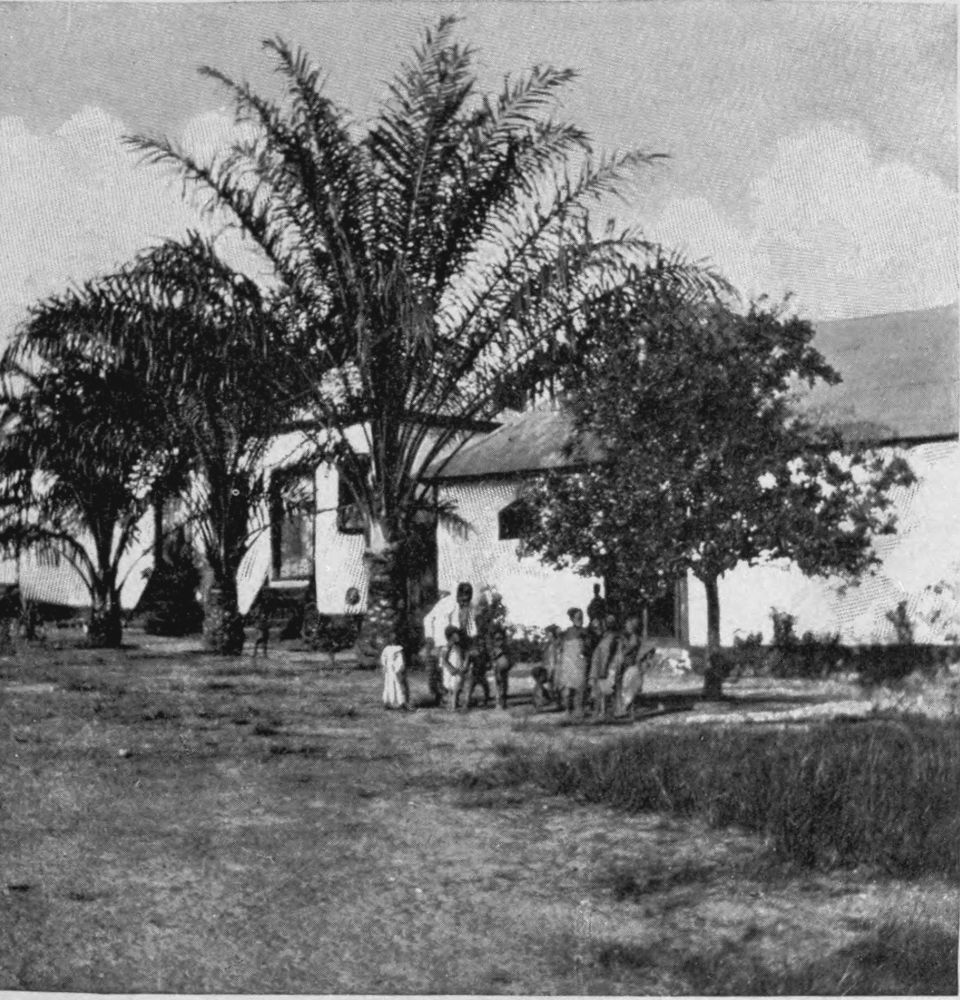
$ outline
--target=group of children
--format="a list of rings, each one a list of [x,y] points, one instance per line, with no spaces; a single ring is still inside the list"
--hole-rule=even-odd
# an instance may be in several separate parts
[[[567,612],[571,624],[563,631],[554,624],[547,629],[548,638],[543,663],[532,672],[535,685],[534,703],[543,706],[555,701],[570,716],[583,716],[591,706],[600,718],[635,712],[642,688],[644,670],[656,648],[643,639],[639,617],[628,617],[621,632],[613,615],[604,614],[603,619],[591,617],[590,627],[585,627],[582,609],[572,608]]]
[[[621,632],[614,617],[606,613],[605,602],[596,594],[589,606],[590,626],[584,627],[584,613],[578,608],[569,609],[570,624],[563,632],[557,625],[549,626],[543,661],[532,670],[535,706],[542,709],[556,704],[570,715],[584,715],[592,708],[602,719],[635,710],[642,689],[644,669],[655,648],[643,638],[638,617],[628,617]],[[513,664],[505,627],[489,614],[490,602],[482,596],[479,604],[474,606],[472,587],[463,582],[453,600],[441,600],[425,621],[426,642],[419,656],[427,672],[429,690],[436,705],[445,705],[452,711],[468,711],[477,688],[482,692],[484,706],[492,699],[487,672],[493,672],[497,706],[506,709],[510,672]],[[400,646],[386,647],[382,659],[385,675],[384,704],[388,707],[407,707],[409,694]]]
[[[481,687],[485,706],[490,700],[490,690],[487,674],[492,668],[498,707],[506,709],[509,681],[509,673],[513,663],[508,649],[506,632],[498,627],[487,636],[471,638],[455,625],[450,625],[444,630],[445,646],[437,652],[435,662],[429,663],[431,692],[438,703],[445,702],[450,710],[468,711],[475,690]]]

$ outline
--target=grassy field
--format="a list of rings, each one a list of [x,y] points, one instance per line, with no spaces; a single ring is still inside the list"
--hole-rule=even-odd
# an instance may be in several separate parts
[[[633,725],[567,725],[555,714],[534,715],[522,677],[508,710],[385,712],[379,705],[379,679],[294,650],[272,652],[269,660],[207,658],[184,641],[148,639],[133,632],[128,649],[110,654],[73,648],[68,638],[0,659],[0,989],[132,992],[754,993],[955,993],[959,886],[946,875],[892,876],[880,866],[808,868],[778,859],[771,839],[697,815],[615,808],[527,780],[501,784],[474,778],[512,761],[573,758],[643,734],[675,734],[679,742],[729,726],[766,730],[779,723],[803,729],[812,717],[869,715],[870,703],[854,688],[808,684],[742,690],[726,706],[702,707],[667,678],[655,698],[665,710]],[[415,675],[414,696],[423,696],[426,684]],[[851,732],[874,724],[850,721]]]

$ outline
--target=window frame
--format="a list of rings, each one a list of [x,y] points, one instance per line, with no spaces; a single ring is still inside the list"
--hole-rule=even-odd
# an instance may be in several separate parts
[[[268,501],[270,525],[270,544],[271,550],[270,567],[272,580],[281,581],[310,580],[313,575],[315,559],[317,490],[316,483],[316,470],[313,465],[303,464],[273,469],[270,474]],[[283,526],[288,517],[283,498],[283,487],[287,482],[298,479],[309,480],[308,508],[300,513],[306,518],[308,529],[308,567],[305,572],[292,573],[283,571]]]

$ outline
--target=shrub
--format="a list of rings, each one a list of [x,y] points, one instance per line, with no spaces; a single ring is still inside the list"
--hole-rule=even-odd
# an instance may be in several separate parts
[[[576,752],[549,751],[505,760],[491,779],[515,783],[531,780],[550,792],[633,811],[667,811],[683,815],[699,814],[718,827],[734,825],[763,835],[778,856],[808,867],[871,865],[902,876],[932,872],[960,876],[957,845],[960,832],[960,726],[956,721],[915,720],[897,722],[884,720],[857,724],[826,723],[809,729],[753,732],[723,729],[652,733]]]
[[[773,637],[772,643],[775,648],[782,651],[791,649],[796,646],[797,642],[795,631],[795,625],[796,619],[794,615],[776,608],[771,608],[771,614]]]
[[[188,635],[201,631],[205,614],[196,596],[201,580],[190,544],[182,532],[176,532],[165,543],[162,559],[151,575],[141,601],[141,607],[144,612],[144,630],[149,634],[172,636]]]
[[[894,626],[898,644],[912,645],[914,641],[914,628],[907,611],[907,600],[901,600],[893,611],[886,612],[885,618]]]
[[[329,615],[320,613],[312,604],[304,611],[302,630],[302,637],[310,649],[328,652],[336,652],[351,648],[357,642],[363,615],[356,614],[342,615]]]
[[[507,630],[510,651],[513,662],[520,662],[533,663],[542,661],[547,642],[547,638],[544,630],[536,626],[510,625]]]

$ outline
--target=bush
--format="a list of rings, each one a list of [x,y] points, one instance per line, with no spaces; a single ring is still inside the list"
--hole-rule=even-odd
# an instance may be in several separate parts
[[[302,636],[309,648],[316,651],[335,652],[351,648],[356,643],[362,621],[362,615],[331,615],[321,614],[313,604],[305,610],[303,618]]]
[[[893,611],[887,612],[885,617],[894,627],[898,643],[908,645],[914,643],[914,628],[907,611],[907,600],[901,600]]]
[[[144,630],[149,634],[172,636],[181,636],[199,632],[203,626],[204,611],[196,596],[201,578],[195,563],[192,548],[182,533],[177,532],[170,537],[164,546],[163,558],[153,571],[142,598],[140,606],[144,613]]]
[[[533,663],[542,661],[546,647],[547,641],[545,630],[536,626],[528,626],[514,625],[507,628],[510,653],[514,662]]]
[[[863,685],[895,684],[916,671],[932,678],[943,668],[960,661],[960,647],[953,645],[907,644],[857,646],[842,646],[837,635],[819,636],[807,632],[800,637],[793,636],[793,644],[785,648],[758,645],[752,641],[736,641],[732,648],[722,648],[714,654],[725,679],[746,676],[767,676],[781,678],[822,679],[838,673],[855,673]],[[691,647],[691,659],[695,669],[703,672],[703,647]]]
[[[910,876],[928,872],[960,876],[960,726],[954,721],[916,720],[900,722],[879,721],[856,724],[829,723],[804,730],[750,732],[723,729],[652,733],[572,753],[550,752],[511,758],[497,766],[488,780],[512,783],[532,781],[549,791],[632,811],[666,811],[684,815],[702,815],[715,827],[735,825],[763,835],[780,858],[808,867],[871,865],[895,874]]]
[[[775,649],[782,651],[792,649],[797,643],[797,638],[795,632],[795,616],[787,612],[781,611],[775,608],[771,608],[771,615],[773,634],[773,645]]]

